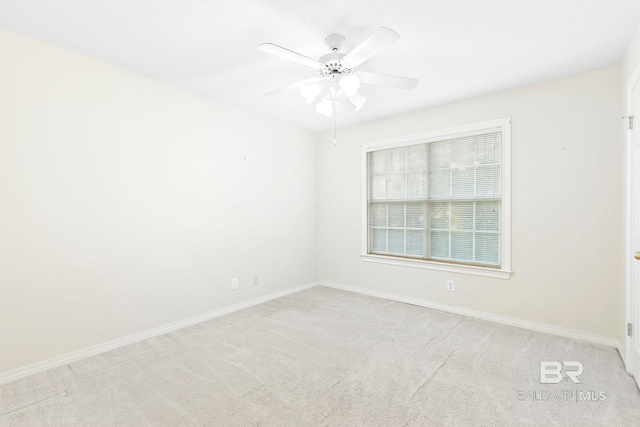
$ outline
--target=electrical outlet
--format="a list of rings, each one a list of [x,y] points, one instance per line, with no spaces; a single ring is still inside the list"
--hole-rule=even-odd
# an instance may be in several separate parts
[[[447,280],[447,291],[452,292],[456,291],[455,290],[455,287],[454,280]]]
[[[233,278],[232,280],[232,284],[231,286],[232,290],[237,290],[238,288],[238,278]]]
[[[254,275],[253,278],[253,285],[258,285],[259,283],[259,277],[258,275]]]

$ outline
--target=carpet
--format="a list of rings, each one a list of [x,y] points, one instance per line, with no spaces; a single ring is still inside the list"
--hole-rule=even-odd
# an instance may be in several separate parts
[[[0,391],[0,426],[481,426],[640,426],[640,394],[632,378],[626,373],[616,349],[377,298],[321,287],[315,287],[155,338],[121,348],[1,386]],[[576,384],[566,375],[560,383],[540,384],[540,363],[544,361],[578,361],[585,367]]]

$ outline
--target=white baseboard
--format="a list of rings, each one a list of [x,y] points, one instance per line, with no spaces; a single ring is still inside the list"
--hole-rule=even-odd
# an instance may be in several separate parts
[[[620,351],[621,346],[618,340],[586,332],[489,313],[430,301],[412,297],[327,281],[320,281],[306,284],[274,293],[175,322],[110,341],[0,374],[0,385],[14,381],[34,374],[65,365],[130,344],[161,335],[211,319],[313,287],[317,285],[410,304],[503,324],[555,335],[591,342],[616,348]]]
[[[577,330],[500,315],[430,301],[417,298],[364,288],[355,286],[332,282],[324,281],[318,281],[319,285],[340,290],[348,291],[370,296],[406,303],[475,318],[494,322],[502,324],[555,335],[586,341],[611,347],[618,348],[620,344],[618,340],[612,338]]]
[[[256,305],[300,291],[316,286],[316,281],[260,297],[205,313],[155,328],[130,335],[50,359],[6,372],[0,374],[0,385],[14,381],[34,374],[65,365],[130,344],[161,335],[199,323],[214,318]]]
[[[626,355],[627,357],[627,352],[625,343],[621,342],[619,342],[617,348],[619,354],[627,372],[631,375],[632,375],[631,369],[630,365],[627,364],[627,360]]]

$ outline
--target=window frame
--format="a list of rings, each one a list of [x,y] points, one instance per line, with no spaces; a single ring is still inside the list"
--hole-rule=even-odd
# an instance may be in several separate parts
[[[362,170],[361,201],[361,257],[363,261],[392,265],[466,274],[503,279],[509,279],[511,272],[511,161],[511,117],[498,119],[386,139],[367,142],[361,145],[361,166]],[[403,147],[482,134],[491,132],[501,132],[501,207],[500,230],[500,255],[501,263],[500,267],[487,267],[448,261],[440,261],[424,259],[416,259],[391,255],[382,255],[369,253],[369,218],[368,209],[369,199],[368,154],[373,151]]]

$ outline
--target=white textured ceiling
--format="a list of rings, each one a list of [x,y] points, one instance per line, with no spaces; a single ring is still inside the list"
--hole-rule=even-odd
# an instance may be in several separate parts
[[[579,73],[619,63],[640,20],[640,0],[630,0],[260,0],[0,0],[0,27],[129,70],[177,85],[312,130],[321,131],[333,128],[333,119],[319,115],[295,92],[273,99],[264,97],[263,93],[314,75],[314,70],[256,50],[258,43],[272,42],[316,59],[328,52],[323,38],[336,32],[345,36],[344,51],[348,51],[382,25],[400,33],[399,41],[360,66],[361,70],[419,78],[418,87],[411,92],[379,87],[362,87],[369,100],[358,113],[349,109],[338,115],[338,126],[354,124],[482,94]]]

